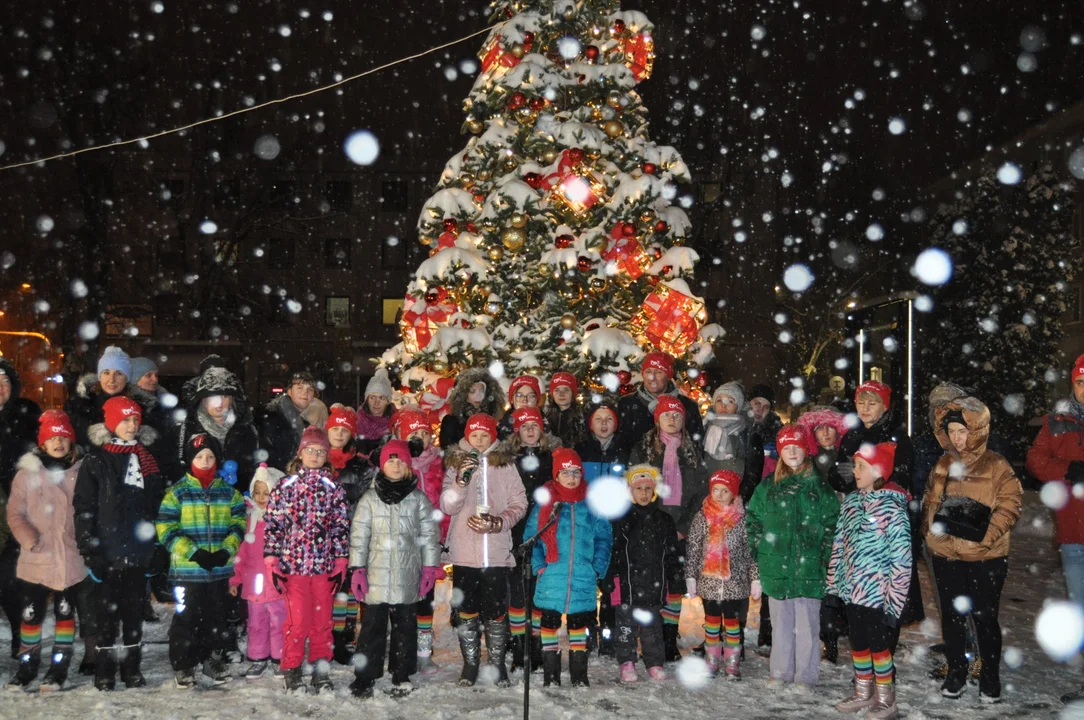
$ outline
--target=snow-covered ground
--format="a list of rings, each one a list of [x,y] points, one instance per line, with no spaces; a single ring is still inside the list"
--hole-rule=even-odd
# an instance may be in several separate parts
[[[333,666],[334,695],[286,697],[279,682],[269,677],[251,683],[239,678],[218,689],[176,690],[167,658],[168,607],[158,607],[164,622],[146,625],[144,670],[150,687],[137,691],[95,692],[88,678],[76,677],[72,690],[50,694],[7,692],[0,702],[0,717],[18,719],[71,717],[88,718],[259,718],[264,719],[293,717],[390,719],[407,717],[512,719],[522,717],[522,683],[500,690],[485,676],[475,689],[458,688],[459,651],[447,621],[448,582],[437,587],[443,606],[438,612],[436,661],[443,667],[433,678],[416,679],[417,690],[406,699],[394,700],[379,691],[374,701],[354,701],[346,688],[353,676],[346,667]],[[1047,658],[1035,641],[1034,622],[1045,598],[1065,598],[1057,550],[1050,537],[1049,517],[1030,492],[1027,508],[1015,534],[1001,614],[1006,649],[1016,668],[1003,663],[1004,702],[997,706],[980,706],[975,685],[958,701],[942,699],[938,693],[939,682],[927,678],[927,672],[939,658],[926,649],[938,640],[937,607],[922,568],[928,621],[904,630],[899,672],[899,700],[902,716],[916,720],[931,718],[1040,718],[1055,717],[1084,719],[1084,712],[1063,709],[1057,697],[1084,679],[1080,670],[1056,664]],[[749,648],[741,682],[728,682],[720,678],[697,688],[674,677],[663,683],[650,682],[640,666],[641,681],[632,687],[618,684],[615,661],[593,659],[590,671],[591,689],[572,690],[568,685],[567,664],[563,688],[542,690],[540,673],[531,678],[531,717],[552,719],[589,718],[624,718],[650,720],[703,717],[754,718],[840,718],[831,706],[849,691],[849,652],[843,639],[840,666],[821,663],[821,684],[811,694],[767,689],[768,663]],[[687,600],[682,625],[683,645],[692,645],[703,639],[701,603]],[[0,658],[0,678],[14,672],[14,660]],[[689,666],[674,674],[696,677],[696,660],[685,660]],[[755,642],[755,612],[747,642]],[[386,677],[378,686],[378,691],[391,686]],[[9,637],[4,624],[0,637]],[[47,627],[46,649],[52,631]]]

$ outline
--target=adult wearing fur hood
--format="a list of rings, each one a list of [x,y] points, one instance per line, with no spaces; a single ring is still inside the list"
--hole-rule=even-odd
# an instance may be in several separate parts
[[[451,392],[449,412],[441,421],[439,433],[439,443],[442,448],[447,450],[457,445],[462,438],[467,422],[472,415],[481,413],[489,415],[500,421],[505,405],[505,394],[498,381],[484,368],[470,368],[459,375]]]

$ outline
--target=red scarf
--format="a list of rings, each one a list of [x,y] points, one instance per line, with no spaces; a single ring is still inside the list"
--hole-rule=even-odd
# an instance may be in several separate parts
[[[550,492],[550,503],[540,506],[537,528],[545,527],[549,521],[553,510],[554,504],[558,502],[572,504],[584,500],[586,496],[587,483],[583,481],[574,489],[569,489],[554,480],[544,484],[544,488]],[[541,539],[546,549],[546,563],[556,562],[558,558],[557,523],[555,522],[542,534]]]
[[[331,448],[329,455],[329,459],[333,467],[337,470],[342,470],[348,462],[352,460],[357,454],[357,449],[348,450],[337,448]]]
[[[723,506],[714,501],[709,494],[702,503],[702,511],[708,524],[708,535],[705,541],[703,565],[700,574],[705,577],[727,580],[730,576],[730,561],[726,535],[744,518],[744,511],[740,499],[736,498],[728,506]]]
[[[217,475],[217,464],[213,464],[210,468],[204,469],[196,468],[194,465],[190,466],[190,470],[189,474],[193,477],[200,483],[204,490],[208,489],[215,479]]]
[[[145,476],[149,474],[156,474],[160,471],[156,462],[151,454],[143,444],[137,441],[134,445],[121,445],[111,442],[101,446],[105,451],[116,454],[126,455],[134,453],[137,454],[140,466],[141,473]]]

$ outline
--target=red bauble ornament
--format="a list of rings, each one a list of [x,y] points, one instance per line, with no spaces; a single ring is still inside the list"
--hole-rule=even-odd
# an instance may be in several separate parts
[[[701,387],[706,387],[708,384],[708,378],[706,374],[702,372],[697,376],[696,380],[696,384]]]
[[[593,265],[593,261],[588,257],[584,256],[580,256],[577,260],[577,265],[578,269],[582,272],[587,272],[591,269]]]
[[[656,260],[662,257],[662,252],[660,248],[656,247],[652,250],[654,256]]]
[[[657,286],[661,279],[657,276],[653,275],[648,277],[648,284],[653,287]]]
[[[598,329],[602,326],[596,320],[587,324],[584,328],[584,332],[590,332]]]
[[[476,194],[473,196],[475,201],[476,202],[480,204],[484,202],[486,198],[487,197],[483,194]]]
[[[527,102],[527,98],[525,94],[519,91],[515,91],[509,98],[506,104],[508,108],[514,110],[523,107]]]
[[[635,225],[629,222],[625,222],[622,226],[621,230],[621,234],[625,237],[630,238],[635,236],[636,232]]]
[[[643,163],[642,169],[645,174],[652,175],[656,174],[657,168],[656,164],[652,163]]]
[[[443,220],[443,227],[444,231],[454,233],[458,231],[458,223],[456,219],[452,218],[448,218]]]
[[[570,162],[574,164],[580,163],[584,160],[585,154],[581,148],[572,148],[567,151],[568,155],[567,156]]]
[[[667,265],[662,267],[661,271],[663,275],[670,275],[673,269],[671,265]]]
[[[537,189],[541,187],[544,178],[538,173],[530,172],[525,175],[524,178],[525,183],[529,185],[532,189]]]
[[[629,371],[622,370],[617,372],[618,381],[620,386],[628,385],[631,381],[632,377]]]
[[[535,34],[532,32],[524,32],[524,43],[522,44],[528,45],[532,44],[535,38]]]
[[[532,98],[529,102],[529,106],[531,110],[535,111],[539,111],[543,109],[546,105],[546,100],[543,98]]]
[[[658,220],[655,225],[655,231],[659,233],[664,233],[668,231],[669,227],[667,222],[663,220]]]
[[[425,296],[425,300],[427,304],[436,304],[440,299],[439,288],[432,288],[427,291]]]
[[[626,28],[626,24],[622,19],[618,19],[614,21],[613,27],[613,31],[618,34],[623,33]]]
[[[584,55],[588,60],[593,61],[597,59],[600,53],[599,48],[594,45],[588,45],[584,50]]]
[[[568,248],[572,245],[574,241],[574,237],[572,235],[565,234],[558,236],[555,240],[555,244],[558,249],[564,249]]]
[[[476,225],[472,222],[467,222],[466,227],[467,231],[471,233],[477,234],[478,230]]]
[[[627,396],[635,392],[636,390],[635,386],[628,384],[627,385],[623,385],[619,388],[619,392],[621,396]]]

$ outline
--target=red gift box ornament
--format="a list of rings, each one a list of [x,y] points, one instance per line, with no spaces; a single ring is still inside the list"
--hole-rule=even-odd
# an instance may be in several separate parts
[[[413,355],[430,344],[434,332],[454,314],[459,311],[459,307],[450,297],[446,288],[438,287],[435,291],[436,299],[432,297],[435,289],[430,289],[425,298],[418,300],[406,295],[400,325],[402,337],[407,351]]]
[[[644,80],[650,76],[653,68],[654,58],[654,42],[649,33],[645,32],[631,34],[623,40],[624,63],[632,72],[637,82]]]
[[[480,53],[483,73],[498,65],[506,70],[513,68],[521,62],[522,56],[530,52],[534,38],[533,33],[525,33],[524,41],[520,44],[523,52],[517,55],[510,48],[506,49],[502,42],[502,36],[498,34],[491,37],[489,41],[484,45]]]
[[[626,235],[625,228],[629,223],[618,222],[609,233],[612,243],[602,258],[607,263],[611,262],[615,263],[619,271],[617,278],[620,283],[630,282],[641,277],[650,263],[643,248],[636,238]]]
[[[643,335],[656,347],[676,357],[681,356],[698,338],[700,327],[697,317],[704,309],[703,301],[685,294],[664,283],[660,283],[645,299],[634,324],[642,328]]]
[[[593,178],[590,172],[577,167],[584,159],[583,149],[573,148],[563,151],[556,171],[546,176],[541,183],[541,187],[552,191],[551,197],[555,204],[578,215],[588,211],[598,203],[605,188]]]

